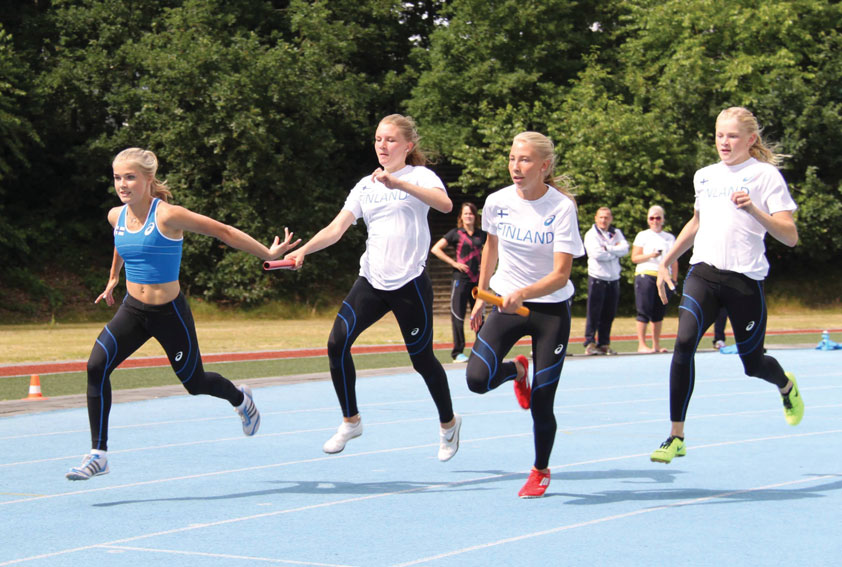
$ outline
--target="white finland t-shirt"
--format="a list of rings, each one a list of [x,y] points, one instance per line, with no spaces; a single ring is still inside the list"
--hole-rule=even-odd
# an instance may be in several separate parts
[[[721,162],[708,166],[697,171],[694,178],[695,198],[694,208],[699,211],[699,228],[695,237],[690,264],[705,262],[719,269],[741,273],[755,280],[763,280],[768,273],[769,265],[765,255],[765,228],[747,212],[738,209],[730,199],[731,194],[740,191],[748,192],[753,204],[768,214],[784,211],[793,211],[797,209],[781,173],[773,165],[751,158],[735,166],[728,166]]]
[[[582,257],[585,252],[579,231],[576,209],[573,201],[551,186],[541,198],[533,201],[525,200],[517,194],[515,186],[511,185],[492,194],[486,199],[482,214],[482,229],[498,238],[498,263],[496,271],[490,281],[490,286],[497,294],[504,295],[531,284],[550,273],[553,268],[553,253],[558,252],[568,253],[575,257]],[[553,293],[539,298],[528,299],[529,302],[550,303],[565,301],[573,295],[575,287],[569,280],[565,286]]]
[[[354,214],[355,219],[363,218],[367,228],[366,250],[360,259],[360,276],[365,277],[374,288],[382,290],[396,290],[417,277],[423,272],[430,247],[431,238],[427,221],[429,205],[401,190],[387,188],[384,184],[372,181],[372,176],[368,175],[360,180],[350,192],[342,208]],[[436,174],[426,167],[408,165],[392,174],[412,184],[427,188],[440,188],[446,192],[444,184]]]

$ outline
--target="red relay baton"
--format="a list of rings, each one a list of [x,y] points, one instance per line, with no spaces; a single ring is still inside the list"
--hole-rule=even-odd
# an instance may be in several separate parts
[[[276,260],[274,261],[263,261],[263,269],[267,271],[273,270],[284,269],[291,269],[295,267],[295,260]]]

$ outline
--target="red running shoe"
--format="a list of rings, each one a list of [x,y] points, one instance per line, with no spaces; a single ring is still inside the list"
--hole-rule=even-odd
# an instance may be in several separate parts
[[[546,474],[532,468],[527,481],[517,495],[521,498],[538,498],[543,497],[550,483],[550,472],[548,469]]]
[[[532,389],[528,371],[529,367],[529,361],[524,355],[519,355],[514,358],[516,362],[523,366],[524,370],[524,376],[519,379],[515,379],[514,384],[514,390],[518,403],[524,409],[529,409],[531,405],[531,393]]]

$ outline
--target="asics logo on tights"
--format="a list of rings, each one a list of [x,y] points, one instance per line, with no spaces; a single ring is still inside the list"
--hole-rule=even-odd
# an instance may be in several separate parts
[[[181,360],[183,356],[183,352],[181,351],[179,351],[174,358],[175,361],[179,361]]]
[[[414,328],[411,332],[410,334],[413,336],[415,336],[419,333],[420,329],[418,328]]]
[[[556,354],[560,354],[564,349],[565,344],[560,344],[555,348],[554,353]]]
[[[748,331],[752,330],[753,329],[755,325],[755,321],[751,321],[746,327],[745,330]]]

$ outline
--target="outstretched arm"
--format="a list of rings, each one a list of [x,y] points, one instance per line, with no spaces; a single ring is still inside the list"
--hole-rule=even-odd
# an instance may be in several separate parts
[[[353,223],[355,219],[354,215],[350,211],[343,209],[337,215],[330,223],[322,229],[305,244],[297,250],[285,256],[285,259],[291,259],[296,261],[295,269],[300,268],[306,255],[326,248],[336,243]]]
[[[271,246],[267,247],[257,241],[252,237],[238,228],[225,224],[211,218],[191,211],[183,207],[170,205],[162,211],[159,210],[159,222],[163,223],[168,230],[175,231],[188,231],[217,238],[229,246],[249,253],[264,260],[273,260],[300,243],[300,239],[292,242],[293,234],[285,227],[285,238],[282,243],[277,235]]]

